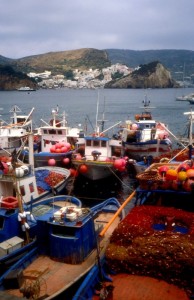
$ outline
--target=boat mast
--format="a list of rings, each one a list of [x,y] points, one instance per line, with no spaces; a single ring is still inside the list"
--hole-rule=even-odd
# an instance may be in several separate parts
[[[194,111],[193,113],[191,109],[191,112],[186,112],[183,114],[188,115],[189,115],[189,129],[188,136],[189,142],[188,146],[189,150],[189,158],[190,160],[192,156],[193,140],[193,127]]]
[[[58,104],[56,109],[52,109],[52,119],[53,117],[52,122],[53,122],[52,126],[55,127],[56,127],[57,123],[56,125],[56,117],[58,114]]]
[[[28,115],[23,125],[24,127],[30,118],[35,108],[33,107],[29,114]],[[31,121],[31,128],[30,129],[32,133],[32,119]]]
[[[18,106],[14,105],[10,111],[8,111],[13,113],[13,123],[16,124],[17,122],[17,113],[20,112],[21,112],[21,110]]]
[[[97,102],[96,117],[96,121],[95,132],[97,135],[98,136],[99,136],[99,132],[98,119],[99,104],[99,90],[98,92]]]
[[[105,99],[104,102],[104,107],[102,115],[102,120],[98,120],[98,121],[101,125],[101,132],[105,131],[104,130],[104,128],[105,122],[108,120],[105,120]]]

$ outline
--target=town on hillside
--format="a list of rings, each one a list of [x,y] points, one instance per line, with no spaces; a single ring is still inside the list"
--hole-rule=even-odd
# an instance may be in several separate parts
[[[39,88],[59,88],[63,87],[70,88],[92,88],[90,89],[99,88],[103,88],[106,83],[110,82],[113,78],[117,78],[129,75],[134,69],[121,64],[117,63],[101,70],[97,69],[94,70],[92,69],[81,71],[77,69],[72,72],[72,78],[67,79],[64,75],[60,74],[56,75],[52,75],[51,71],[45,71],[42,73],[37,73],[31,72],[26,75],[37,80]]]

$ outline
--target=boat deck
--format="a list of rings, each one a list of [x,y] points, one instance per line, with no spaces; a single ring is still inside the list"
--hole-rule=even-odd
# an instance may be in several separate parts
[[[189,298],[186,293],[186,292],[174,285],[168,283],[164,281],[145,276],[141,276],[131,275],[122,273],[112,276],[113,282],[111,283],[107,283],[106,286],[113,285],[114,288],[112,294],[110,293],[106,299],[117,300],[158,300],[189,300]],[[99,295],[95,295],[92,300],[96,300],[103,299]],[[103,292],[101,289],[101,295]]]
[[[95,249],[88,257],[85,261],[80,264],[73,265],[52,260],[47,256],[40,256],[35,260],[23,271],[24,283],[29,284],[28,280],[35,283],[41,286],[41,292],[39,296],[45,299],[50,299],[55,296],[56,296],[69,287],[80,278],[86,274],[91,268],[95,264],[97,257],[97,252]],[[106,248],[109,242],[110,236],[115,228],[119,222],[119,217],[117,217],[107,231],[104,237],[101,241],[99,246],[102,254],[104,254]],[[95,220],[100,228],[103,228],[109,221],[113,215],[112,213],[104,213],[99,215],[99,217]],[[10,294],[15,296],[22,297],[23,295],[19,289],[14,289],[7,291]]]

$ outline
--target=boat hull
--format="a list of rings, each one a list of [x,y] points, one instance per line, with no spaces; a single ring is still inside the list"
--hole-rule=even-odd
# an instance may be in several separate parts
[[[60,211],[55,207],[51,208],[39,215],[33,214],[36,218],[39,227],[37,239],[38,247],[33,249],[32,253],[22,258],[12,269],[17,271],[21,268],[23,271],[24,289],[28,279],[34,280],[37,284],[46,282],[45,289],[41,289],[39,296],[45,299],[53,299],[58,296],[89,272],[96,262],[97,255],[104,255],[107,246],[111,235],[114,229],[123,217],[122,213],[115,215],[120,206],[119,202],[115,198],[111,198],[89,209],[83,208],[82,213],[84,214],[72,221],[70,221],[63,217],[58,219],[56,213]],[[19,287],[14,289],[10,288],[6,292],[13,296],[23,297]],[[75,261],[70,248],[69,244],[72,244],[74,251],[78,253],[75,257],[83,256],[81,260]],[[113,219],[114,215],[114,219],[109,226],[103,236],[99,237],[99,233],[104,229],[109,221]],[[51,242],[53,238],[58,240],[58,247]],[[60,250],[64,253],[63,257],[60,257]],[[39,214],[38,204],[35,204],[37,211]],[[4,287],[2,283],[0,287],[2,291]],[[60,247],[66,243],[67,247]],[[80,246],[76,248],[75,244]],[[54,220],[51,216],[55,216]],[[45,229],[47,232],[45,237]]]
[[[78,171],[81,170],[81,166],[84,164],[86,166],[87,170],[86,172],[82,173],[83,176],[91,180],[98,180],[106,178],[110,176],[115,173],[115,170],[112,162],[106,162],[98,161],[100,162],[90,161],[82,161],[72,160],[72,162],[75,167]]]
[[[146,156],[150,155],[153,157],[157,157],[163,154],[168,153],[169,153],[170,149],[170,145],[163,140],[150,140],[152,141],[144,142],[124,143],[125,152],[126,152],[128,156],[137,159],[141,158],[144,156],[148,157]]]
[[[49,161],[50,159],[54,159],[55,161],[55,166],[60,167],[64,167],[68,164],[64,163],[64,159],[67,158],[71,159],[72,153],[73,153],[72,151],[65,153],[58,153],[44,152],[34,153],[34,166],[37,167],[49,166]],[[28,163],[29,161],[29,153],[28,151],[24,151],[21,153],[21,157],[25,163]]]

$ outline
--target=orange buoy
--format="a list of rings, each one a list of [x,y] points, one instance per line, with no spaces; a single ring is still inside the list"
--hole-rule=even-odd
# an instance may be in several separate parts
[[[80,165],[79,170],[79,172],[83,174],[88,172],[88,167],[84,164],[82,165]]]

